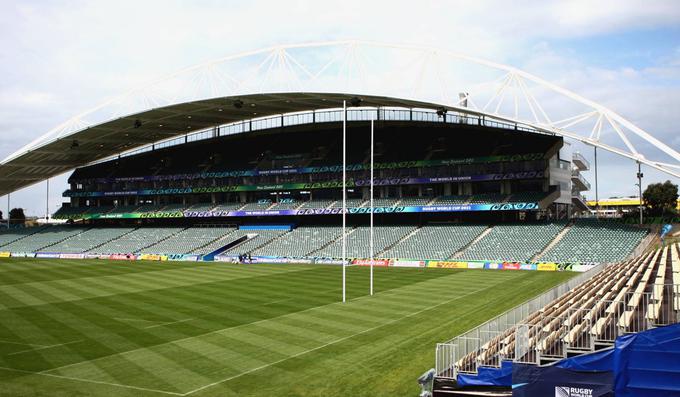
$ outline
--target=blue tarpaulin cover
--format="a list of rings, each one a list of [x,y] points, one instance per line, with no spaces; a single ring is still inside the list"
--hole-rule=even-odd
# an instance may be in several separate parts
[[[675,324],[617,338],[613,348],[562,360],[553,365],[546,367],[514,364],[508,361],[503,361],[500,368],[479,367],[477,375],[459,374],[457,380],[458,386],[513,386],[513,395],[525,395],[533,389],[545,391],[565,387],[592,389],[593,396],[607,396],[614,392],[616,397],[636,397],[640,396],[659,397],[680,396],[680,324]]]
[[[469,374],[458,374],[457,379],[457,383],[459,387],[470,386],[505,386],[510,387],[512,384],[512,362],[508,361],[503,361],[500,368],[488,367],[479,367],[477,375]]]
[[[617,397],[629,397],[638,396],[661,397],[680,396],[680,324],[675,324],[617,338],[614,351],[613,370],[615,374],[615,392]]]

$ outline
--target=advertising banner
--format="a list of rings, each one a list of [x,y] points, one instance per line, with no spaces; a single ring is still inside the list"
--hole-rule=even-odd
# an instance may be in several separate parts
[[[133,254],[115,254],[111,255],[108,255],[108,259],[115,260],[136,260],[137,258],[137,256]]]
[[[520,270],[530,270],[534,271],[537,270],[537,265],[535,264],[521,264],[520,266]]]
[[[557,269],[557,264],[555,263],[548,263],[542,262],[537,264],[537,270],[540,271],[556,271]]]
[[[11,253],[9,252],[0,252],[0,258],[7,258],[11,257]]]
[[[332,265],[342,265],[344,261],[340,260],[323,258],[317,258],[313,260],[315,264]],[[346,264],[349,261],[345,261]]]
[[[594,264],[573,264],[569,270],[576,272],[585,272],[590,270],[596,266],[598,265]]]
[[[166,262],[169,258],[165,255],[151,254],[142,254],[137,257],[138,260],[162,261],[165,260]]]
[[[64,197],[99,197],[163,195],[218,193],[225,192],[240,192],[286,190],[328,189],[342,187],[342,181],[338,180],[307,183],[285,183],[265,185],[231,185],[204,187],[197,187],[154,189],[145,189],[125,191],[74,191],[68,190],[63,193]],[[440,177],[418,177],[374,178],[373,183],[377,186],[386,186],[407,185],[478,181],[489,181],[544,178],[544,171],[524,171],[506,173]],[[371,179],[347,179],[346,187],[353,187],[370,186]]]
[[[166,257],[168,261],[198,261],[199,255],[183,254],[171,254]]]
[[[468,266],[467,265],[468,269],[483,269],[485,265],[485,262],[479,261],[469,261],[467,262]]]
[[[11,255],[11,257],[16,257],[31,258],[35,257],[35,254],[33,253],[19,252],[12,252]]]
[[[392,266],[397,267],[425,267],[427,262],[423,261],[413,260],[395,260],[393,261],[392,262]]]
[[[83,259],[85,258],[85,254],[79,253],[63,253],[59,255],[60,260],[61,259]]]
[[[484,269],[498,270],[503,268],[503,264],[502,263],[490,262],[485,262],[484,265]]]
[[[390,262],[389,260],[381,259],[375,259],[372,261],[369,259],[355,259],[351,261],[352,266],[353,265],[364,266],[369,266],[373,263],[373,266],[389,266]]]
[[[226,256],[219,256],[219,255],[214,257],[214,261],[221,262],[238,263],[238,258],[234,257]]]
[[[542,367],[528,364],[513,363],[512,370],[512,382],[514,386],[511,395],[522,397],[546,396],[565,397],[614,397],[614,373],[610,371],[578,371],[551,366]]]
[[[58,253],[51,253],[41,252],[35,254],[35,258],[47,258],[56,259],[60,258],[60,254]]]
[[[468,262],[460,261],[428,261],[427,267],[436,268],[446,268],[463,269],[467,269],[468,267]]]
[[[102,183],[143,181],[178,180],[236,177],[270,175],[283,175],[313,173],[330,173],[342,171],[342,165],[307,167],[265,170],[235,170],[208,172],[160,175],[137,176],[133,177],[99,178],[94,178],[94,181]],[[532,161],[544,159],[543,153],[529,153],[525,154],[484,156],[450,159],[416,160],[393,162],[380,162],[374,164],[374,169],[403,169],[481,163]],[[370,164],[350,164],[346,166],[346,171],[354,171],[369,170]],[[86,181],[91,179],[77,179],[74,181]]]
[[[502,267],[503,270],[520,270],[520,263],[516,262],[503,262]]]
[[[225,210],[209,211],[200,211],[192,210],[172,212],[132,213],[100,214],[87,214],[79,215],[78,218],[87,219],[133,219],[156,218],[201,218],[224,217],[277,216],[335,215],[342,213],[342,208],[321,209],[306,208],[304,209],[229,211]],[[476,211],[518,211],[539,210],[538,203],[499,203],[497,204],[438,205],[425,206],[374,207],[372,212],[378,214],[401,213],[461,212]],[[351,215],[358,214],[370,214],[371,208],[347,208],[346,213]]]

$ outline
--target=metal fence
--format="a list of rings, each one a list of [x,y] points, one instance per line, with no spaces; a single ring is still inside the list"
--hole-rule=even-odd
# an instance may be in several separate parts
[[[435,366],[436,376],[440,378],[455,378],[457,374],[456,363],[471,353],[476,352],[483,346],[491,340],[492,336],[497,336],[502,334],[518,324],[527,317],[578,286],[603,270],[606,265],[601,264],[545,292],[537,297],[511,309],[477,327],[446,342],[437,344],[435,354]],[[519,360],[522,346],[516,341],[514,346],[504,346],[505,350],[499,354],[498,359],[491,359],[491,362],[497,361],[496,367],[500,365],[500,361],[511,359]],[[475,357],[473,362],[467,362],[461,366],[465,372],[476,372],[477,361]]]

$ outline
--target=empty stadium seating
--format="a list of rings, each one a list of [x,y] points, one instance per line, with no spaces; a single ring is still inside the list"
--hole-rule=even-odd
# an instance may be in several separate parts
[[[469,225],[447,225],[443,226],[427,226],[421,228],[399,244],[381,254],[382,257],[389,258],[420,259],[449,259],[459,250],[468,244],[484,230],[487,226]]]
[[[464,337],[455,339],[449,343],[463,349],[453,349],[466,354],[455,358],[455,373],[476,373],[480,367],[500,367],[501,363],[509,360],[532,364],[546,364],[571,355],[589,352],[612,345],[618,336],[642,331],[654,327],[677,323],[680,319],[680,246],[675,244],[630,260],[607,266],[600,272],[544,307],[530,314],[513,327],[495,332],[486,331],[486,336],[475,343],[469,352],[470,341]]]
[[[580,220],[560,233],[566,223],[499,224],[489,228],[485,225],[473,225],[375,226],[374,257],[414,259],[449,259],[503,261],[592,262],[614,262],[629,256],[646,234],[645,230],[615,223]],[[207,254],[247,234],[258,234],[254,238],[232,249],[229,253],[249,253],[255,255],[293,257],[342,257],[340,231],[337,226],[301,226],[288,233],[277,231],[244,231],[222,226],[209,228],[195,227],[162,228],[146,226],[135,230],[131,227],[123,228],[99,227],[90,229],[68,226],[16,229],[0,232],[0,251],[21,252],[45,252],[118,254],[123,253],[177,254],[194,253]],[[368,257],[369,227],[348,228],[347,243],[347,258]]]
[[[42,228],[27,228],[23,227],[19,228],[7,228],[3,226],[0,226],[0,251],[4,250],[1,248],[15,241],[26,237],[32,234],[39,232]]]
[[[286,234],[266,245],[252,252],[253,255],[298,257],[300,258],[310,256],[311,253],[320,249],[341,236],[342,227],[326,226],[321,227],[300,227]]]
[[[240,229],[229,235],[229,237],[232,241],[244,236],[250,235],[254,235],[254,237],[250,238],[246,241],[231,248],[224,253],[227,254],[235,255],[244,254],[249,254],[287,232],[284,230],[242,230]],[[281,256],[286,256],[282,254],[278,254]]]
[[[137,253],[141,250],[182,231],[185,228],[168,227],[170,228],[140,228],[133,231],[107,243],[87,251],[99,254],[122,254]]]
[[[379,258],[379,254],[389,248],[415,229],[415,226],[376,226],[374,229],[374,256]],[[368,258],[370,255],[369,249],[370,229],[363,226],[355,228],[348,232],[346,239],[346,256],[349,258]],[[312,256],[334,258],[342,258],[342,239],[338,238],[330,244],[312,253]]]
[[[546,261],[579,262],[617,262],[626,258],[647,234],[647,230],[619,223],[590,219],[578,219],[564,235],[561,240],[539,259]]]
[[[44,227],[36,233],[31,234],[25,238],[19,239],[3,246],[1,250],[12,252],[26,252],[30,253],[37,252],[44,248],[60,242],[74,236],[87,230],[86,228],[61,226]]]
[[[462,259],[479,260],[512,261],[529,261],[551,242],[564,226],[564,223],[548,223],[544,224],[498,225],[492,228],[489,233],[466,249],[461,256]]]
[[[118,228],[93,228],[62,241],[44,248],[39,251],[46,252],[73,253],[84,253],[102,245],[108,242],[116,239],[134,230],[134,228],[124,227]]]
[[[300,209],[307,208],[321,209],[325,208],[329,208],[332,204],[336,202],[336,200],[324,200],[318,199],[320,200],[311,200],[303,202],[301,206],[300,205]]]
[[[198,251],[203,251],[203,248],[215,241],[220,239],[224,236],[231,233],[234,229],[230,228],[216,227],[192,227],[181,231],[164,240],[140,250],[141,253],[158,254],[186,254]],[[205,254],[210,252],[201,252]]]

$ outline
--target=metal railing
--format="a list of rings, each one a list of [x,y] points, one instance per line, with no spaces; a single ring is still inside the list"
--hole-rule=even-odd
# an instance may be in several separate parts
[[[601,264],[561,284],[526,302],[511,309],[479,326],[464,333],[446,342],[437,344],[435,352],[435,366],[436,376],[440,378],[455,378],[457,373],[456,362],[473,352],[477,352],[483,346],[491,340],[491,335],[499,335],[513,327],[529,316],[583,283],[602,271],[606,265]],[[507,349],[501,355],[498,361],[498,366],[503,359],[517,359],[517,342],[514,349]],[[466,372],[476,372],[476,360],[472,367],[466,367]]]

